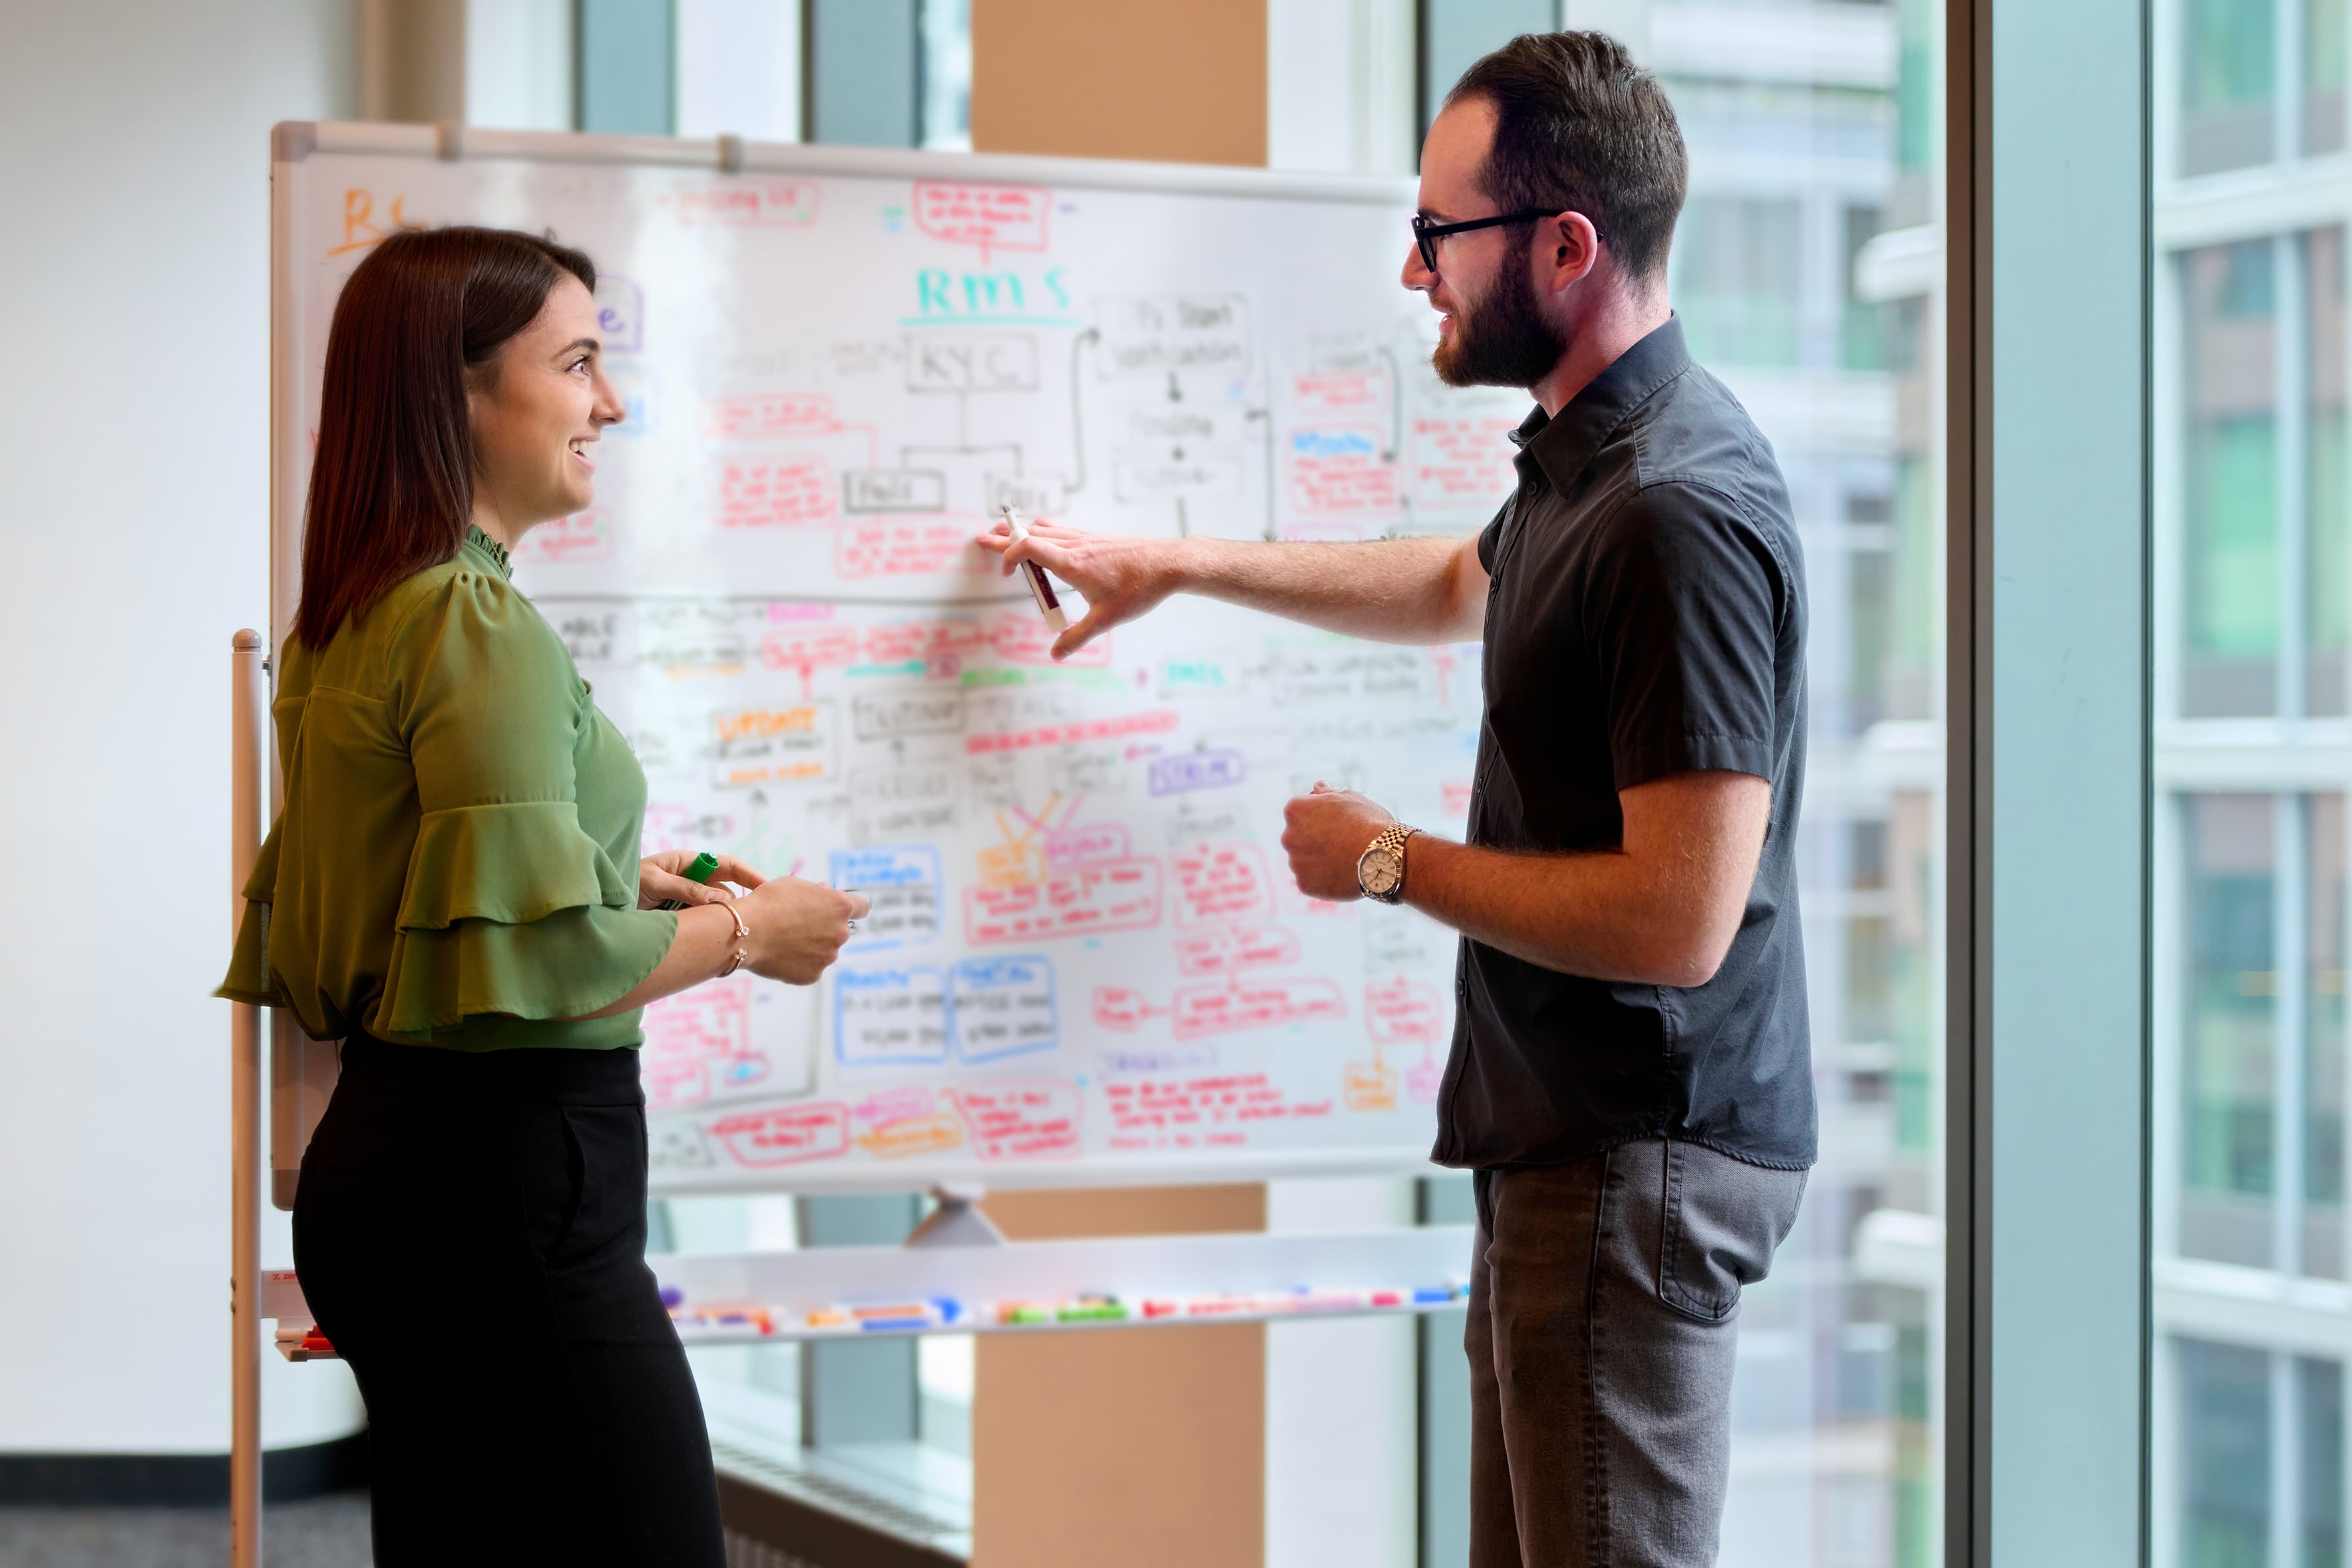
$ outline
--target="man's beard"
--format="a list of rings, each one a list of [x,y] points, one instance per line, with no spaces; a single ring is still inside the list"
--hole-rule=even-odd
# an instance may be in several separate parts
[[[1432,365],[1444,383],[1455,387],[1487,385],[1522,389],[1533,387],[1553,370],[1569,347],[1565,335],[1542,316],[1528,266],[1522,257],[1516,264],[1506,263],[1491,293],[1475,303],[1462,299],[1453,318],[1454,331],[1451,343],[1441,342],[1433,356]]]

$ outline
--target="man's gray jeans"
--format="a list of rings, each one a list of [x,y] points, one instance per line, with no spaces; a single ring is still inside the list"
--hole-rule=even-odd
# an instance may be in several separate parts
[[[1806,1175],[1755,1166],[1696,1145],[1652,1139],[1558,1167],[1476,1172],[1477,1225],[1465,1341],[1471,1373],[1471,1568],[1703,1568],[1716,1561],[1728,1467],[1729,1406],[1741,1286],[1761,1279],[1796,1218]]]

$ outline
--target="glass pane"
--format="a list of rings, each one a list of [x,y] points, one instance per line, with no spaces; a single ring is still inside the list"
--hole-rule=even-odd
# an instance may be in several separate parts
[[[2297,1438],[2301,1450],[2299,1472],[2301,1530],[2300,1568],[2340,1568],[2343,1559],[2344,1378],[2340,1363],[2299,1357],[2294,1364],[2297,1403]]]
[[[2307,1026],[2304,1197],[2303,1272],[2322,1278],[2345,1279],[2346,1099],[2346,920],[2347,916],[2346,800],[2341,794],[2313,796],[2308,804],[2307,959],[2305,968]]]
[[[971,151],[970,104],[972,62],[970,0],[919,0],[920,145],[929,150]]]
[[[2346,0],[2304,0],[2304,52],[2302,79],[2304,97],[2302,149],[2306,156],[2337,151],[2346,146],[2347,27]]]
[[[2187,1256],[2258,1266],[2270,1263],[2273,1139],[2272,1100],[2276,981],[2273,935],[2275,833],[2273,799],[2267,796],[2204,795],[2188,798],[2184,835],[2189,874],[2184,906],[2188,931],[2184,1044],[2187,1075],[2179,1249]]]
[[[2302,235],[2307,336],[2306,538],[2305,603],[2306,649],[2305,712],[2314,716],[2341,716],[2347,712],[2347,658],[2352,658],[2352,615],[2347,615],[2347,593],[2352,591],[2352,538],[2347,514],[2352,514],[2352,474],[2347,467],[2346,380],[2347,376],[2345,228],[2330,226]]]
[[[2196,175],[2265,162],[2273,158],[2274,0],[2186,0],[2182,39],[2180,171],[2185,175]]]
[[[2265,240],[2191,251],[2183,257],[2182,280],[2188,315],[2183,392],[2187,418],[2180,456],[2185,512],[2182,712],[2189,716],[2251,716],[2275,713],[2279,634],[2274,246]]]
[[[2182,1387],[2184,1511],[2181,1558],[2184,1568],[2267,1568],[2271,1493],[2271,1398],[2269,1354],[2258,1350],[2182,1338],[2175,1343]]]
[[[1722,194],[1695,194],[1685,210],[1673,249],[1673,296],[1684,317],[1691,351],[1704,363],[1791,367],[1800,361],[1802,300],[1801,204],[1796,199]]]
[[[2158,277],[2178,286],[2179,331],[2156,333],[2154,460],[2159,474],[2157,559],[2177,564],[2166,615],[2173,702],[2154,739],[2158,832],[2156,1043],[2168,1124],[2158,1140],[2155,1304],[2159,1322],[2227,1325],[2234,1344],[2169,1337],[2162,1343],[2178,1398],[2159,1398],[2154,1506],[2167,1568],[2335,1568],[2343,1562],[2343,1367],[2302,1353],[2346,1340],[2342,1281],[2352,1278],[2351,1060],[2346,989],[2352,847],[2345,791],[2352,673],[2352,439],[2347,439],[2347,230],[2352,187],[2308,157],[2346,149],[2347,0],[2158,0],[2153,25],[2180,47],[2179,95],[2157,106],[2157,142],[2178,149],[2183,176],[2232,171],[2222,181],[2156,185],[2155,230],[2197,236],[2158,256]]]

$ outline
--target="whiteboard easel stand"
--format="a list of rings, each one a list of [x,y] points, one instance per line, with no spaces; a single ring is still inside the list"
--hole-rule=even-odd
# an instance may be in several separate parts
[[[261,1559],[260,1307],[259,1226],[260,1220],[261,1009],[236,1002],[231,1015],[232,1226],[231,1319],[232,1422],[229,1489],[232,1568],[257,1568]],[[265,640],[250,629],[237,631],[232,638],[232,938],[245,911],[243,889],[260,850],[263,794],[261,737]]]

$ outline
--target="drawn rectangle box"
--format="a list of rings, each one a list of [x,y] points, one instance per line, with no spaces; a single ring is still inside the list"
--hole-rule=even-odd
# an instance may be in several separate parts
[[[1245,461],[1240,455],[1228,451],[1132,445],[1120,447],[1115,455],[1113,478],[1115,497],[1123,502],[1236,497],[1243,488]]]
[[[869,909],[847,951],[876,952],[931,942],[939,933],[940,873],[939,853],[932,846],[887,846],[833,852],[829,858],[831,879],[835,888],[858,890],[869,899]]]
[[[1037,391],[1041,384],[1036,339],[1024,333],[976,330],[934,330],[908,336],[906,356],[907,391],[918,393],[945,393]]]
[[[946,475],[938,471],[915,469],[852,469],[843,471],[843,509],[846,514],[928,513],[945,510],[947,500]]]
[[[835,1031],[836,1058],[845,1066],[934,1065],[946,1061],[949,1043],[945,973],[935,965],[835,970]]]
[[[961,734],[965,727],[965,698],[961,687],[922,687],[855,695],[852,704],[854,732],[860,741],[891,740],[917,736]]]
[[[1155,797],[1242,784],[1246,775],[1245,758],[1240,751],[1229,749],[1200,749],[1171,753],[1153,758],[1149,768],[1149,790]]]
[[[965,1062],[982,1062],[1055,1047],[1058,1039],[1057,1009],[1054,968],[1050,960],[1038,955],[964,960],[951,971],[948,1014],[949,1033],[958,1057]]]
[[[1238,294],[1204,296],[1116,297],[1097,301],[1097,320],[1101,335],[1098,362],[1102,378],[1156,377],[1184,371],[1212,371],[1228,374],[1245,374],[1251,361],[1251,336],[1246,301]]]

